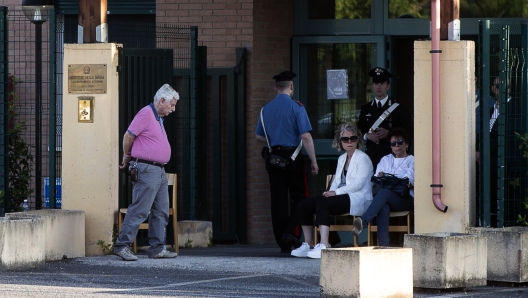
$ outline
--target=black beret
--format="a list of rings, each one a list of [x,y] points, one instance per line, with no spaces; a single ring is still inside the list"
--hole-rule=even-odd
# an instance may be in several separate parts
[[[371,70],[370,70],[368,74],[372,79],[373,82],[382,82],[389,81],[389,78],[392,77],[392,74],[388,71],[384,69],[379,67],[376,67]]]
[[[289,71],[285,71],[273,76],[273,78],[276,82],[283,81],[293,81],[293,77],[294,79],[297,75],[293,72]]]

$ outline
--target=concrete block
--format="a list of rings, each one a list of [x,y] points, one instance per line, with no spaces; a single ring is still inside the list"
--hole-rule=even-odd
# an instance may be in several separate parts
[[[349,248],[330,248],[322,251],[320,270],[320,279],[321,297],[359,297],[363,298],[374,297],[413,297],[413,262],[411,249],[405,248],[363,247],[353,247]]]
[[[492,281],[511,282],[523,283],[528,282],[528,227],[487,228],[473,227],[467,228],[467,233],[479,234],[487,237],[487,247],[488,251],[487,266],[487,279]]]
[[[41,267],[45,265],[45,255],[44,248],[45,244],[44,221],[42,217],[36,216],[26,217],[21,216],[14,218],[8,218],[6,217],[0,218],[0,269],[5,269],[9,270],[16,269],[24,269]]]
[[[430,234],[406,234],[404,240],[404,247],[412,248],[413,254],[413,265],[414,287],[425,288],[445,289],[452,288],[461,288],[473,286],[482,286],[486,285],[487,275],[486,265],[487,253],[487,241],[485,236],[471,234],[455,233],[434,233]]]
[[[85,212],[77,210],[43,209],[19,213],[10,213],[6,214],[7,218],[34,216],[38,216],[42,217],[44,221],[45,249],[46,261],[59,260],[64,257],[71,258],[85,257]]]
[[[178,243],[180,247],[188,248],[199,247],[210,247],[213,235],[212,228],[212,222],[208,221],[178,221]]]

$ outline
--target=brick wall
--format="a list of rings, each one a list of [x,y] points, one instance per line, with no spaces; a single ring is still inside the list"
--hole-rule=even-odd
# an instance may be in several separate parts
[[[271,224],[269,188],[269,182],[260,153],[264,143],[256,142],[254,133],[261,107],[275,97],[273,76],[280,72],[291,69],[291,38],[294,26],[293,15],[293,1],[263,0],[254,2],[254,27],[252,65],[252,71],[249,75],[251,81],[250,94],[247,110],[248,128],[248,196],[248,242],[256,244],[275,244]]]
[[[244,47],[248,49],[252,49],[253,31],[253,0],[161,0],[157,0],[156,5],[156,21],[161,23],[165,22],[193,26],[198,26],[199,45],[208,46],[208,67],[220,67],[233,66],[236,58],[235,51],[236,47]]]
[[[275,96],[272,78],[276,73],[290,69],[291,36],[293,35],[293,1],[260,0],[157,0],[157,22],[169,22],[184,25],[198,26],[198,37],[199,45],[208,46],[208,67],[229,67],[235,65],[235,48],[244,46],[248,52],[247,69],[248,82],[247,87],[247,138],[248,142],[247,151],[248,169],[247,188],[248,243],[253,244],[275,244],[271,224],[269,189],[269,182],[260,153],[263,144],[255,141],[254,131],[261,107]]]

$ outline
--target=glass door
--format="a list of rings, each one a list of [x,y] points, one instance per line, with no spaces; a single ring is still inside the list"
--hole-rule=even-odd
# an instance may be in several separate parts
[[[319,176],[309,176],[310,193],[316,195],[324,189],[324,177],[328,174],[334,174],[338,156],[342,153],[331,147],[335,131],[339,124],[346,122],[357,123],[361,106],[372,100],[371,89],[371,82],[368,72],[376,66],[385,67],[386,56],[385,47],[385,36],[305,36],[293,38],[293,71],[298,74],[295,89],[294,99],[302,102],[305,106],[313,128],[312,135],[320,171]]]
[[[385,67],[385,36],[336,36],[332,37],[293,37],[293,71],[299,74],[294,99],[299,100],[305,105],[313,128],[312,135],[315,143],[318,159],[341,154],[331,147],[335,130],[340,123],[347,122],[356,123],[362,105],[372,100],[370,78],[367,73],[375,66]]]

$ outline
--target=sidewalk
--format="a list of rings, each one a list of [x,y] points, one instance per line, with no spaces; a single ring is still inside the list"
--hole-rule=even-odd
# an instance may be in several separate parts
[[[69,259],[53,262],[47,262],[45,267],[20,271],[0,271],[0,297],[69,297],[231,297],[320,297],[319,282],[319,260],[294,258],[280,253],[278,248],[273,246],[219,245],[211,248],[180,249],[180,256],[174,259],[154,260],[147,257],[145,253],[138,253],[139,260],[132,262],[126,262],[114,255]],[[414,297],[528,297],[528,288],[518,287],[486,287],[469,288],[464,291],[415,291]]]

